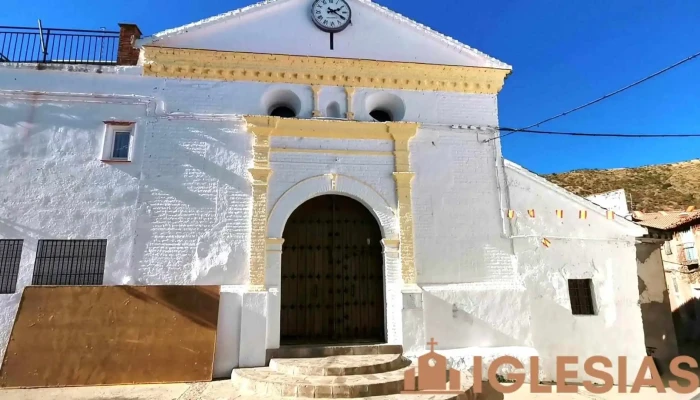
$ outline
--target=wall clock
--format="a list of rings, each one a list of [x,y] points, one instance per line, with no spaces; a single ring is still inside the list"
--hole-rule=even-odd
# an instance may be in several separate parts
[[[335,33],[342,31],[351,23],[351,10],[346,0],[315,0],[312,5],[311,14],[313,20],[317,27],[326,32]]]

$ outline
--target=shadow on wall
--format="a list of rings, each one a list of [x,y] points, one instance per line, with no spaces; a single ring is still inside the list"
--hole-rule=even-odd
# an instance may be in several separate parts
[[[641,277],[638,276],[638,285],[641,302],[640,304],[647,354],[653,357],[663,363],[678,355],[678,351],[677,342],[671,309],[668,290],[663,290],[663,301],[646,301],[648,288]]]
[[[438,349],[462,348],[467,347],[489,347],[528,346],[527,337],[517,337],[518,333],[524,333],[521,325],[529,323],[527,314],[514,309],[523,304],[518,292],[509,292],[495,293],[487,298],[474,296],[470,297],[475,293],[434,292],[423,292],[425,308],[430,312],[425,313],[426,336],[436,338],[439,343]],[[476,303],[476,299],[481,299],[480,303]],[[507,309],[514,312],[503,312]],[[526,316],[521,319],[516,316]]]
[[[217,326],[219,307],[219,301],[218,296],[215,296],[210,289],[192,286],[157,286],[156,288],[161,296],[157,299],[152,297],[129,286],[119,286],[130,295],[143,301],[149,303],[165,300],[163,305],[174,311],[193,322],[203,327],[216,330]],[[192,299],[197,299],[193,303]]]
[[[692,298],[673,311],[673,321],[679,346],[682,344],[688,345],[688,344],[700,346],[700,302],[697,298]]]
[[[177,283],[196,282],[200,284],[235,283],[241,279],[236,276],[237,266],[244,264],[247,253],[235,239],[241,233],[231,232],[227,217],[238,213],[230,210],[241,206],[252,194],[252,188],[247,176],[247,159],[252,157],[252,144],[228,126],[202,131],[190,127],[180,143],[170,136],[154,138],[152,134],[140,136],[147,141],[141,146],[143,153],[135,153],[136,162],[144,165],[138,170],[122,164],[109,165],[138,179],[141,189],[137,228],[138,239],[134,244],[132,277],[135,283],[153,282],[154,276],[143,275],[143,271],[152,270],[152,263],[147,257],[151,244],[163,240],[163,235],[153,231],[152,227],[174,213],[177,208],[167,198],[179,200],[185,207],[214,216],[211,225],[187,227],[187,240],[181,244],[192,251],[191,255],[170,257],[170,269],[181,273]],[[208,247],[214,247],[213,260],[203,260],[210,268],[203,270],[193,263],[202,257],[202,252],[208,253]],[[204,151],[204,156],[183,145],[187,143],[197,143],[197,148]],[[189,188],[204,186],[209,194],[208,198]],[[221,263],[217,251],[231,254]],[[216,248],[221,242],[231,246],[230,250]],[[163,152],[163,146],[167,146],[167,152]],[[217,187],[215,191],[211,191],[212,185]]]
[[[36,251],[36,246],[29,245],[34,241],[27,241],[26,238],[32,238],[37,240],[42,239],[56,239],[55,236],[42,231],[37,230],[15,222],[5,218],[0,218],[0,233],[2,233],[4,238],[10,238],[25,239],[23,246],[27,246],[31,249]]]

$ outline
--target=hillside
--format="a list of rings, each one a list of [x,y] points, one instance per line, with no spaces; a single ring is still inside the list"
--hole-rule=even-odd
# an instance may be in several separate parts
[[[578,170],[559,174],[543,175],[546,179],[578,195],[585,196],[623,188],[631,198],[634,210],[640,210],[649,212],[667,210],[676,210],[685,209],[692,204],[700,209],[700,159],[679,163],[655,165],[633,168],[602,170]]]

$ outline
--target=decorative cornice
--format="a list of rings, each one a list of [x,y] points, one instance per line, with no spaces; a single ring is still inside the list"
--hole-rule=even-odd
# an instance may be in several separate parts
[[[202,79],[229,81],[256,81],[256,82],[358,87],[429,91],[440,91],[485,94],[497,94],[501,89],[510,70],[490,68],[425,64],[413,63],[272,54],[265,54],[144,46],[144,75],[160,77]]]
[[[420,124],[412,122],[367,122],[335,120],[302,119],[252,115],[246,115],[244,118],[250,131],[257,135],[325,138],[393,140],[397,136],[403,137],[415,135]]]
[[[325,155],[329,155],[338,154],[352,156],[393,156],[394,152],[386,151],[358,150],[336,149],[311,149],[289,148],[270,148],[271,153],[305,153]]]

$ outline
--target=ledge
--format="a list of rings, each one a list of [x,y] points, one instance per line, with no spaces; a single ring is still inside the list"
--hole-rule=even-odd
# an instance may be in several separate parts
[[[128,66],[106,65],[77,64],[31,63],[16,63],[0,62],[0,68],[43,71],[76,72],[83,73],[110,74],[136,76],[140,76],[143,70],[142,66]]]
[[[270,83],[283,83],[313,85],[342,86],[407,90],[456,92],[480,94],[496,94],[502,89],[506,76],[512,71],[505,69],[412,63],[353,59],[287,55],[172,48],[152,46],[144,46],[144,75],[161,77],[203,79],[226,81],[250,81]]]
[[[309,119],[286,118],[256,115],[246,115],[244,118],[250,130],[257,134],[263,134],[273,136],[307,137],[322,138],[394,140],[393,135],[402,134],[415,134],[420,123],[410,122],[365,122],[341,120]]]

